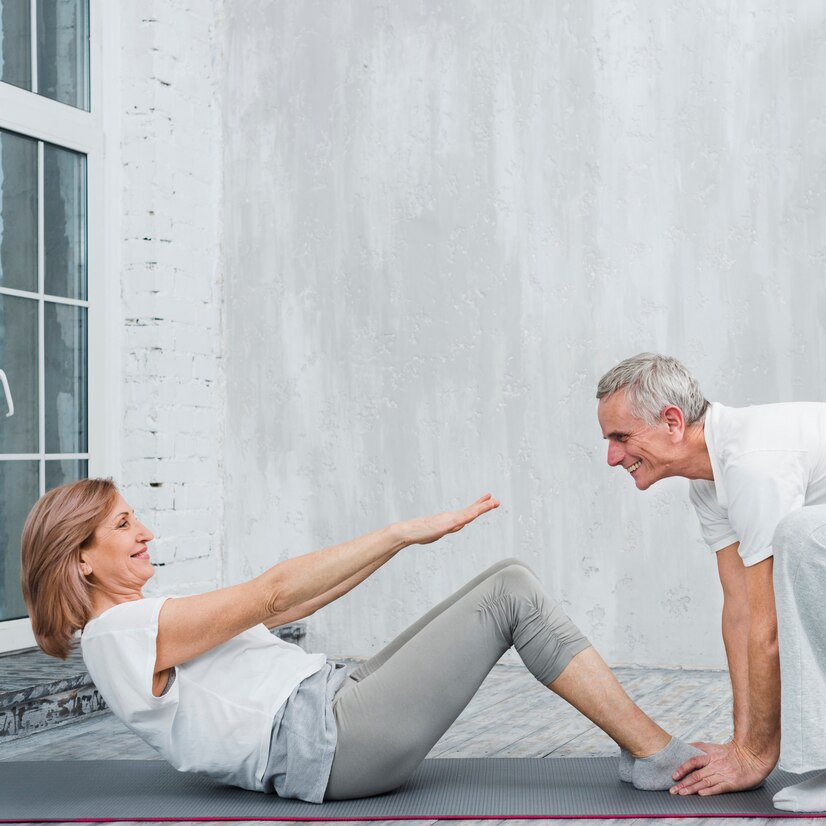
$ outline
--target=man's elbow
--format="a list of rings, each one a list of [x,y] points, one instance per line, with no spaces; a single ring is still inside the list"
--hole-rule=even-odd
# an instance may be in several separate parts
[[[752,618],[749,630],[749,640],[750,646],[754,649],[761,650],[771,654],[776,655],[778,650],[778,637],[776,617],[757,616]]]
[[[726,599],[723,605],[722,618],[724,626],[739,631],[746,633],[750,630],[751,624],[751,613],[750,608],[747,602]]]

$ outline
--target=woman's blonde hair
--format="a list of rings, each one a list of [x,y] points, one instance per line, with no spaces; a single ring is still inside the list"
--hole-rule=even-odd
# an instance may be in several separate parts
[[[70,652],[74,633],[85,626],[91,614],[90,587],[80,569],[81,551],[91,544],[96,529],[103,521],[114,505],[118,491],[112,479],[83,479],[55,488],[40,498],[29,513],[22,534],[22,591],[30,616],[35,637],[40,648],[49,655],[65,659]]]

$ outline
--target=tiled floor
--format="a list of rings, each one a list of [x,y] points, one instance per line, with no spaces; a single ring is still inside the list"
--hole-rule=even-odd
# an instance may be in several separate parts
[[[610,739],[569,706],[539,685],[520,665],[506,663],[496,667],[470,705],[430,753],[434,757],[551,757],[608,755],[616,753],[616,747]],[[727,675],[723,672],[620,668],[615,671],[633,698],[668,731],[685,739],[724,740],[730,733],[730,699]],[[0,748],[0,760],[51,759],[156,759],[156,754],[107,713],[79,723],[19,739]],[[611,826],[661,826],[669,824],[709,826],[719,820],[710,818],[676,819],[633,819],[600,821]],[[763,826],[773,821],[761,818],[736,820],[737,826]],[[484,821],[484,826],[502,823],[508,826],[528,826],[520,821]],[[570,826],[594,822],[567,819],[548,822]],[[820,824],[826,821],[808,818],[795,820],[799,824]],[[469,826],[482,821],[453,821],[453,826]],[[424,821],[421,826],[426,826],[437,821]]]

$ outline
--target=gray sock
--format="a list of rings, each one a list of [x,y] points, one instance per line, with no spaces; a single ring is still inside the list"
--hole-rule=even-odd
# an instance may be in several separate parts
[[[676,783],[671,775],[680,765],[695,755],[701,755],[703,752],[676,738],[672,738],[668,744],[658,752],[648,757],[635,759],[633,767],[632,778],[633,785],[638,789],[645,790],[667,790]]]
[[[627,783],[633,783],[632,778],[633,768],[635,760],[632,754],[621,747],[618,765],[618,772],[620,780]]]

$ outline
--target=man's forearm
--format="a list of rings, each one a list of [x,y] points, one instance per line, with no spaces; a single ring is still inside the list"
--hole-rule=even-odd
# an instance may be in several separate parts
[[[724,604],[722,619],[722,632],[726,653],[732,690],[733,710],[733,739],[739,742],[744,742],[748,736],[750,711],[749,666],[749,618],[748,605],[732,605],[729,599]]]
[[[749,702],[749,638],[751,619],[749,592],[746,580],[746,570],[739,555],[739,543],[734,543],[717,553],[716,559],[724,596],[722,616],[722,634],[726,652],[732,689],[733,705],[733,739],[741,744],[748,737],[750,709]]]
[[[748,645],[749,667],[749,728],[743,743],[744,747],[772,767],[777,761],[780,749],[780,674],[776,611],[775,607],[772,575],[774,559],[770,558],[747,569],[746,581],[749,595],[750,625]]]
[[[749,686],[749,720],[748,729],[742,742],[750,751],[773,764],[777,761],[780,749],[780,673],[778,648],[776,634],[768,636],[753,628],[749,638],[749,668],[748,672]]]

